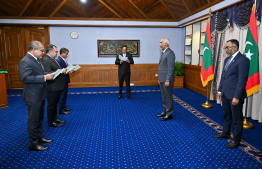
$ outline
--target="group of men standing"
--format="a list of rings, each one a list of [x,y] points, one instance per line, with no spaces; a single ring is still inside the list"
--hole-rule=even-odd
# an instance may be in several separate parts
[[[172,119],[173,107],[173,101],[172,90],[175,79],[174,77],[175,59],[175,55],[174,53],[169,47],[170,40],[167,38],[162,38],[159,43],[161,54],[159,61],[158,76],[158,82],[160,86],[161,95],[162,99],[163,106],[164,108],[161,114],[158,114],[157,117],[161,117],[160,121],[166,121]],[[118,99],[121,99],[122,97],[123,82],[125,81],[126,83],[127,97],[132,100],[130,89],[130,77],[131,73],[130,68],[130,64],[134,64],[134,61],[132,55],[128,52],[127,51],[127,46],[123,45],[121,48],[122,53],[118,54],[116,57],[115,64],[120,66],[118,67],[119,87],[119,92]]]
[[[57,105],[59,102],[59,114],[69,114],[72,109],[66,108],[66,101],[68,89],[68,84],[70,81],[66,68],[68,65],[66,60],[69,50],[65,48],[60,48],[60,56],[57,57],[58,51],[56,46],[51,44],[46,47],[46,54],[41,63],[39,58],[41,58],[45,50],[43,44],[38,41],[32,41],[29,45],[29,50],[25,57],[20,61],[19,68],[19,74],[24,84],[23,99],[28,107],[28,130],[30,142],[29,146],[29,150],[43,151],[48,149],[48,146],[41,145],[40,143],[49,143],[54,140],[45,138],[42,136],[42,122],[44,117],[45,97],[48,101],[47,109],[48,125],[51,127],[61,127],[65,121],[57,117]],[[245,86],[247,81],[249,69],[249,60],[239,52],[239,42],[234,39],[227,41],[224,49],[228,56],[225,61],[218,91],[218,99],[222,100],[223,116],[224,123],[223,130],[220,134],[215,135],[212,137],[230,139],[231,120],[235,120],[233,125],[235,133],[231,141],[227,144],[226,148],[233,149],[239,146],[242,137],[243,127],[243,116],[242,111],[244,100],[246,96]],[[160,86],[162,101],[164,109],[157,117],[161,117],[160,121],[166,121],[172,119],[173,109],[173,103],[172,88],[175,80],[174,76],[175,60],[175,54],[169,47],[170,42],[168,38],[161,38],[159,45],[162,52],[159,60],[158,77],[158,82]],[[127,88],[127,95],[131,100],[130,85],[130,74],[131,76],[130,66],[134,61],[131,54],[127,52],[127,46],[122,46],[122,53],[118,54],[116,58],[115,64],[119,65],[118,71],[119,81],[119,92],[118,99],[122,98],[123,81],[125,80]],[[53,80],[54,72],[58,69],[63,69],[62,73]],[[262,155],[260,151],[258,155]],[[73,71],[68,72],[73,74]]]
[[[231,39],[226,42],[224,50],[227,56],[223,69],[221,78],[218,90],[218,99],[222,101],[223,117],[224,123],[222,132],[213,136],[215,138],[223,138],[230,139],[231,126],[232,120],[234,121],[233,125],[234,131],[234,135],[232,139],[226,146],[226,148],[231,149],[237,148],[240,144],[242,136],[243,130],[243,115],[242,111],[244,100],[247,96],[245,88],[248,77],[249,68],[250,64],[248,59],[239,52],[239,42],[235,39]],[[161,117],[160,121],[166,121],[172,119],[173,109],[173,105],[172,88],[175,80],[174,76],[175,60],[175,54],[169,47],[170,42],[168,38],[162,38],[159,44],[161,51],[159,62],[158,73],[158,82],[160,86],[162,101],[164,109],[161,114],[157,114],[157,117]],[[117,56],[116,59],[115,64],[119,65],[118,73],[119,79],[119,94],[118,99],[122,98],[122,94],[123,82],[125,78],[127,89],[127,94],[128,98],[131,98],[130,91],[130,64],[134,63],[132,56],[128,52],[126,55],[127,46],[122,46],[122,53]],[[261,157],[262,153],[258,151],[258,153],[253,154]],[[122,57],[129,57],[123,61]]]
[[[57,46],[50,44],[45,49],[42,43],[38,41],[32,41],[29,45],[29,49],[26,55],[20,62],[19,67],[19,71],[20,77],[24,85],[23,95],[23,99],[28,107],[28,131],[30,143],[29,146],[29,150],[34,151],[43,151],[48,149],[49,147],[39,143],[49,143],[53,141],[52,139],[48,139],[42,136],[42,123],[44,116],[45,99],[47,98],[47,113],[48,123],[49,127],[61,127],[65,121],[57,117],[57,105],[59,102],[59,114],[69,114],[72,109],[66,108],[66,101],[68,89],[68,84],[70,81],[68,73],[73,73],[73,70],[67,73],[66,74],[67,68],[66,70],[67,64],[66,59],[68,55],[69,50],[65,48],[60,48],[60,56],[57,57],[58,53]],[[54,79],[53,80],[54,76],[57,69],[63,69],[61,74]],[[40,60],[46,50],[46,55],[43,57],[42,62]]]

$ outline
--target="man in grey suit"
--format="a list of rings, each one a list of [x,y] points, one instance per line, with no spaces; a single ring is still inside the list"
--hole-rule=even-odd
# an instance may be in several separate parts
[[[22,59],[19,64],[19,72],[21,80],[24,84],[23,93],[23,99],[28,107],[28,131],[30,143],[29,148],[30,151],[43,151],[48,149],[49,147],[39,143],[49,143],[53,141],[52,139],[48,139],[43,137],[42,132],[42,123],[44,116],[45,99],[47,93],[46,80],[50,80],[54,77],[54,73],[49,74],[45,74],[43,67],[40,62],[39,58],[41,58],[45,50],[43,44],[38,41],[32,41],[29,45],[29,50],[25,56]]]
[[[159,120],[163,121],[166,121],[172,119],[173,108],[173,104],[172,89],[175,79],[174,77],[175,59],[175,55],[173,51],[169,48],[169,44],[170,42],[168,38],[162,38],[159,44],[160,48],[163,52],[161,54],[160,61],[159,59],[158,78],[158,82],[160,86],[161,95],[162,97],[162,101],[164,108],[162,113],[157,115],[157,117],[163,117]]]
[[[54,80],[50,81],[47,82],[47,88],[48,92],[47,99],[48,103],[47,104],[47,111],[48,123],[49,127],[61,127],[65,121],[58,118],[57,117],[57,105],[59,101],[61,92],[64,88],[64,78],[63,73],[66,73],[66,69],[64,67],[62,74],[58,75]],[[59,64],[55,59],[57,57],[58,51],[56,46],[51,44],[46,47],[46,54],[43,58],[42,61],[45,71],[51,73],[55,72],[57,69],[61,69],[60,65]],[[68,114],[71,112],[63,112],[63,114]]]

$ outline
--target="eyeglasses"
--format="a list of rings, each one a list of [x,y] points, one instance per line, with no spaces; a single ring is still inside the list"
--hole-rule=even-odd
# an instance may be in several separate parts
[[[40,49],[35,49],[41,51],[42,53],[45,52],[45,49],[39,50]]]
[[[236,46],[228,46],[223,49],[226,50],[230,48],[234,47]]]

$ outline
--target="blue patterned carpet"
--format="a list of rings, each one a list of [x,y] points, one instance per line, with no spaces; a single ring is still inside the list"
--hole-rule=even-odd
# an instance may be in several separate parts
[[[262,159],[252,156],[251,153],[258,150],[243,139],[241,147],[233,150],[226,149],[225,146],[229,140],[219,140],[211,136],[221,130],[221,125],[210,118],[206,116],[207,109],[205,113],[198,111],[202,108],[196,108],[192,106],[203,97],[200,96],[196,97],[194,92],[187,89],[174,89],[174,119],[162,123],[155,115],[162,112],[161,94],[158,88],[142,87],[139,90],[133,90],[132,93],[133,100],[127,99],[125,93],[122,99],[116,100],[118,93],[116,88],[104,88],[97,92],[87,89],[71,89],[68,98],[69,107],[74,109],[70,115],[59,115],[59,118],[66,120],[63,127],[57,128],[51,128],[47,126],[47,122],[46,113],[43,124],[45,137],[54,139],[54,143],[45,144],[51,147],[49,150],[44,152],[30,152],[28,149],[27,118],[27,108],[23,101],[21,95],[11,95],[14,94],[19,94],[19,91],[9,92],[9,107],[4,109],[0,109],[0,152],[0,168],[122,168],[219,168],[262,168]],[[193,96],[196,102],[187,101],[182,101]],[[177,96],[176,93],[181,96],[187,96],[182,99]]]

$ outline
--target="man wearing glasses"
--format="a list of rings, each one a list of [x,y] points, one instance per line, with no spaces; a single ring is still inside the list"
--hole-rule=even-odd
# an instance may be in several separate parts
[[[239,51],[239,43],[236,39],[232,39],[227,41],[224,49],[226,53],[229,57],[225,59],[219,87],[218,90],[218,100],[222,100],[223,118],[224,123],[223,126],[223,131],[219,134],[212,136],[215,138],[223,138],[230,139],[230,135],[231,123],[233,117],[234,124],[233,122],[234,135],[232,140],[225,146],[230,149],[233,149],[239,146],[242,137],[243,127],[243,115],[242,111],[244,100],[247,96],[245,88],[248,77],[250,62],[249,64],[249,59],[242,55]]]
[[[64,88],[64,75],[62,74],[66,73],[66,68],[65,68],[60,75],[59,75],[53,80],[47,82],[47,88],[48,92],[47,97],[48,104],[47,105],[47,109],[48,125],[51,127],[61,127],[65,121],[66,120],[62,120],[57,117],[57,105],[59,101],[61,92]],[[61,69],[60,65],[59,64],[55,59],[57,57],[58,51],[56,46],[52,44],[51,44],[46,47],[46,54],[42,61],[45,71],[45,72],[52,73],[57,71],[57,69]]]
[[[42,122],[44,118],[44,112],[46,93],[47,93],[46,86],[46,81],[50,80],[54,77],[54,73],[49,74],[45,74],[44,68],[39,59],[43,54],[45,49],[42,43],[38,41],[32,41],[29,45],[29,49],[26,55],[22,59],[19,64],[19,74],[21,79],[24,84],[23,93],[23,99],[28,107],[28,131],[30,143],[29,148],[30,151],[46,151],[49,147],[39,143],[49,143],[53,141],[52,139],[48,139],[43,137],[42,132]]]

